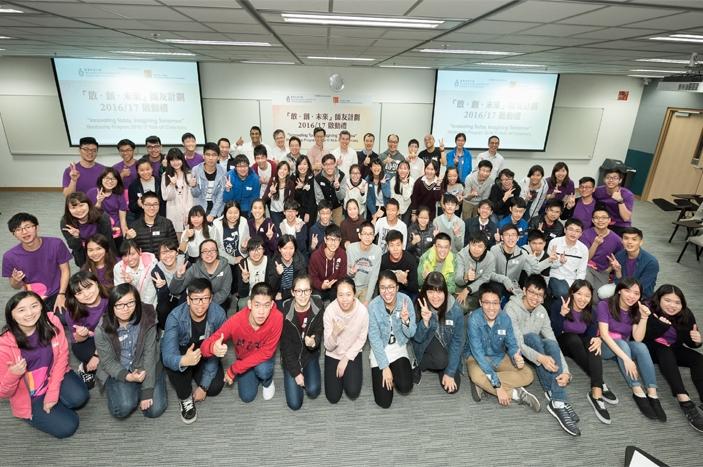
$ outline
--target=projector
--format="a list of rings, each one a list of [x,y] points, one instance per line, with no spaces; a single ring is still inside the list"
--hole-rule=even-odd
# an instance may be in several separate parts
[[[680,75],[680,74],[669,76],[662,78],[657,87],[658,90],[669,91],[696,92],[703,92],[703,73],[698,71]]]

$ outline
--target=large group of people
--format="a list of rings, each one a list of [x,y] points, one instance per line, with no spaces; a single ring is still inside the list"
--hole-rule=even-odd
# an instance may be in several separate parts
[[[703,408],[690,398],[679,367],[688,367],[699,399],[703,398],[703,355],[694,349],[701,346],[701,334],[679,286],[657,284],[659,264],[643,247],[643,232],[632,224],[634,199],[619,168],[606,170],[601,186],[591,176],[572,180],[567,164],[558,161],[549,172],[536,164],[519,180],[499,152],[500,137],[490,136],[487,150],[473,158],[463,133],[456,134],[454,150],[436,146],[433,136],[410,140],[404,155],[397,134],[388,134],[386,151],[375,153],[375,135],[366,133],[361,151],[350,149],[351,133],[340,131],[336,148],[322,127],[314,130],[315,143],[303,156],[300,139],[276,129],[271,147],[262,142],[260,128],[253,126],[249,140],[206,142],[199,153],[194,134],[183,134],[182,148],[172,147],[165,155],[157,135],[145,139],[146,156],[135,158],[136,143],[126,139],[116,145],[122,160],[110,168],[97,162],[99,144],[92,136],[80,139],[80,158],[63,172],[64,211],[59,223],[64,239],[41,235],[37,217],[22,211],[9,218],[8,229],[19,243],[3,254],[2,273],[17,292],[5,305],[6,326],[0,335],[0,397],[9,399],[13,415],[58,438],[70,436],[78,429],[78,409],[85,405],[96,382],[105,392],[110,414],[121,419],[139,410],[146,417],[160,417],[167,409],[167,385],[176,392],[182,422],[195,423],[198,405],[235,383],[242,402],[255,401],[260,385],[264,401],[275,397],[276,356],[279,352],[287,406],[294,411],[323,392],[330,403],[361,396],[364,357],[369,358],[373,398],[378,406],[389,409],[396,394],[406,395],[429,374],[435,374],[441,388],[450,396],[459,393],[461,382],[476,402],[494,397],[501,406],[516,404],[548,412],[568,435],[581,435],[568,384],[575,378],[590,378],[590,390],[584,396],[600,422],[610,424],[617,382],[603,380],[603,365],[617,364],[637,408],[647,418],[665,423],[667,416],[659,400],[656,364],[692,427],[703,432]]]

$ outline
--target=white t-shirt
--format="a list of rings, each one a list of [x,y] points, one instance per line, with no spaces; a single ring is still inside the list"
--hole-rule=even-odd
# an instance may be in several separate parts
[[[504,167],[504,157],[500,153],[496,152],[495,156],[492,157],[488,151],[480,153],[477,157],[476,164],[473,165],[475,171],[478,169],[478,162],[485,160],[489,160],[492,164],[492,170],[491,175],[493,178],[497,178],[498,174]]]
[[[268,152],[268,158],[272,160],[279,161],[286,161],[288,152],[289,152],[288,148],[284,146],[282,149],[274,145]],[[296,168],[293,167],[291,171],[292,171]]]
[[[267,168],[265,169],[258,168],[258,174],[261,186],[260,187],[260,197],[263,197],[267,189],[268,183],[272,175],[272,164],[267,162]]]
[[[384,254],[387,252],[386,235],[389,231],[394,230],[401,232],[403,235],[403,249],[406,249],[407,235],[407,227],[405,223],[399,219],[397,219],[395,224],[391,227],[388,223],[387,217],[383,217],[378,219],[375,225],[375,232],[378,236],[377,244],[381,249]]]
[[[348,147],[346,152],[342,152],[341,148],[337,146],[337,148],[333,150],[331,154],[335,155],[335,158],[338,163],[339,170],[343,172],[345,176],[349,176],[349,168],[354,164],[358,163],[357,152],[350,147]]]

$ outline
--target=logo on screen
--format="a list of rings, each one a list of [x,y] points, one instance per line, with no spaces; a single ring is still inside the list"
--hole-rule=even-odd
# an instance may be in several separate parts
[[[79,76],[83,77],[85,73],[84,72],[83,68],[79,68],[78,71]]]
[[[152,70],[150,69],[145,69],[144,72],[144,77],[147,78],[152,78]]]

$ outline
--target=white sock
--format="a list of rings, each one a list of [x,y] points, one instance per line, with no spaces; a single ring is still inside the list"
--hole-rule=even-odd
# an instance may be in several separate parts
[[[551,402],[553,402],[553,406],[558,409],[564,408],[565,404],[563,401],[557,401],[555,400]]]
[[[519,395],[517,389],[513,389],[512,392],[512,399],[516,401],[519,400]]]
[[[646,398],[646,394],[645,393],[639,394],[634,393],[635,397],[644,398]]]

